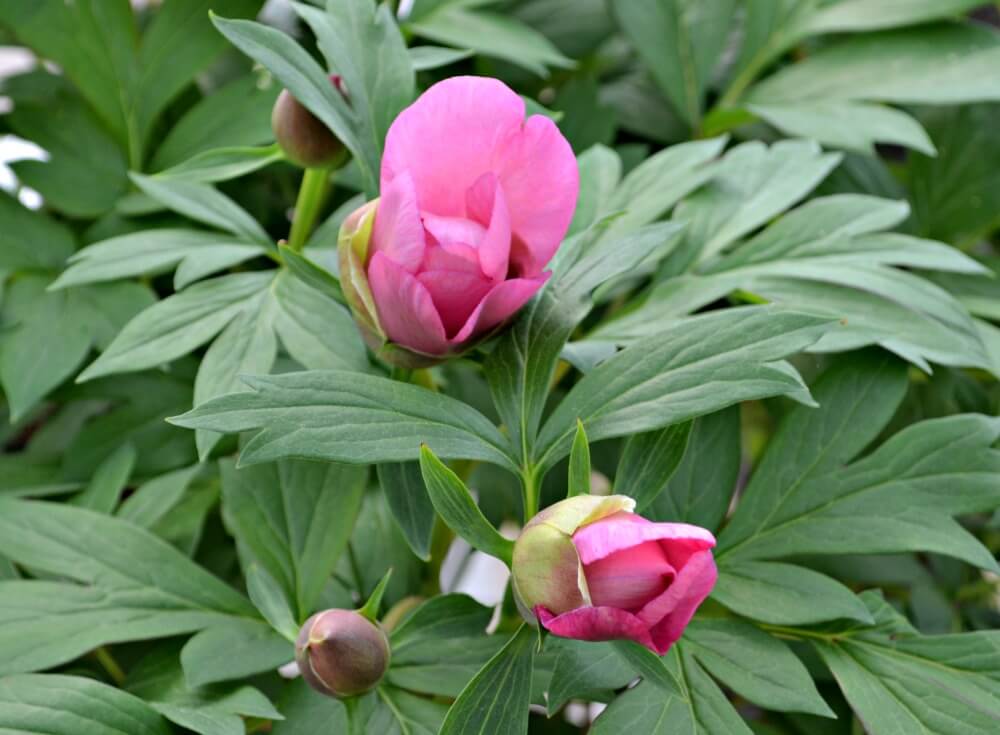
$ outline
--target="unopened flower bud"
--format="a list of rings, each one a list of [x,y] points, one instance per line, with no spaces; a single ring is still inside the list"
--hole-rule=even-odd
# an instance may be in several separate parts
[[[716,541],[708,530],[683,523],[653,523],[632,512],[636,502],[621,494],[608,496],[582,495],[568,498],[540,512],[524,528],[513,550],[512,575],[515,598],[523,615],[558,636],[590,641],[632,639],[662,656],[681,635],[699,605],[710,593],[718,576],[711,551]]]
[[[275,138],[288,160],[304,168],[321,168],[333,166],[344,153],[344,146],[325,124],[304,106],[286,89],[281,92],[276,101],[272,111],[271,123]],[[332,75],[331,82],[343,93],[338,77]]]
[[[296,660],[303,677],[312,688],[323,694],[337,698],[347,698],[365,693],[377,685],[388,669],[390,660],[390,648],[388,640],[380,626],[356,611],[340,609],[329,609],[316,614],[309,618],[301,628],[296,644]]]

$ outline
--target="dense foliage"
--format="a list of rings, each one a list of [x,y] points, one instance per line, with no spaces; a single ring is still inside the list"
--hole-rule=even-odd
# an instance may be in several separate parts
[[[0,39],[33,50],[38,65],[3,81],[0,130],[37,143],[48,155],[11,164],[21,190],[0,194],[0,732],[104,735],[386,733],[691,733],[701,735],[968,735],[1000,732],[1000,386],[1000,36],[997,7],[974,0],[450,0],[267,2],[260,0],[166,0],[134,9],[128,0],[0,0]],[[385,133],[398,114],[432,83],[461,73],[500,78],[557,124],[578,157],[580,199],[547,283],[504,332],[433,368],[389,368],[366,347],[346,305],[338,273],[337,234],[346,215],[377,195]],[[486,556],[510,563],[513,536],[535,512],[567,496],[614,489],[651,520],[694,523],[717,535],[718,583],[678,643],[662,658],[630,642],[589,643],[536,633],[500,588],[491,609]],[[300,625],[321,609],[366,605],[387,629],[392,661],[377,690],[345,704],[286,676]],[[344,143],[350,162],[309,182],[274,141],[270,110],[285,87]],[[608,705],[592,723],[582,702]]]

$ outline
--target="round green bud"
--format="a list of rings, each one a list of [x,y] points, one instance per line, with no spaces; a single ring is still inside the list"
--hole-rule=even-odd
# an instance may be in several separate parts
[[[391,656],[389,642],[381,627],[356,611],[339,609],[329,609],[316,614],[309,618],[301,628],[296,644],[296,659],[302,676],[313,689],[325,695],[341,699],[363,694],[376,686],[388,670]]]
[[[325,124],[304,106],[286,89],[280,93],[274,105],[271,118],[272,128],[277,142],[288,160],[304,168],[321,168],[333,166],[344,154],[344,146]]]

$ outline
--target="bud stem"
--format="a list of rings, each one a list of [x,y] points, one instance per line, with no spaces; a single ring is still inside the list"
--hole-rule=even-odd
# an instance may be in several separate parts
[[[538,513],[539,495],[538,479],[534,467],[527,467],[522,471],[521,475],[523,490],[524,522],[526,523]]]
[[[295,207],[288,245],[293,251],[300,252],[312,231],[320,212],[331,189],[332,171],[327,168],[311,168],[304,171]]]

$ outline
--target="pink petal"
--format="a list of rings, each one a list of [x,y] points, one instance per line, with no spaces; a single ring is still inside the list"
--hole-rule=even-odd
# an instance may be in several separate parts
[[[384,254],[407,271],[412,273],[417,271],[423,258],[425,247],[425,234],[418,209],[414,184],[408,173],[404,172],[384,186],[376,212],[372,236],[373,252]]]
[[[687,564],[679,570],[672,584],[658,597],[649,602],[637,615],[640,620],[650,627],[655,650],[662,656],[681,635],[698,607],[711,592],[717,580],[717,569],[711,552],[706,550],[693,554]]]
[[[653,523],[635,514],[622,511],[582,527],[573,534],[573,541],[584,564],[589,564],[608,555],[637,545],[647,541],[660,541],[670,563],[678,569],[691,553],[715,547],[715,537],[704,528],[687,524],[675,523]]]
[[[483,225],[476,221],[462,217],[445,217],[429,214],[424,214],[423,221],[425,229],[438,243],[445,244],[451,243],[468,245],[478,249],[485,236],[487,230]]]
[[[450,242],[436,243],[429,244],[425,251],[424,260],[421,269],[425,271],[441,270],[458,271],[475,274],[481,277],[478,253],[475,247],[461,243]]]
[[[483,274],[495,281],[503,280],[508,275],[508,264],[511,246],[511,223],[503,190],[496,177],[491,171],[482,175],[466,193],[466,207],[470,217],[488,226],[478,251]]]
[[[635,615],[620,609],[605,607],[583,607],[555,616],[542,606],[536,606],[534,611],[541,624],[553,634],[562,637],[588,641],[603,641],[625,639],[633,640],[654,651],[649,629]]]
[[[435,355],[447,352],[448,346],[444,328],[428,291],[418,280],[383,253],[378,251],[372,258],[368,270],[368,278],[382,328],[391,341],[420,352]]]
[[[542,286],[551,274],[547,272],[537,277],[513,279],[499,283],[485,296],[472,313],[461,329],[450,341],[454,345],[459,345],[472,337],[486,332],[500,324],[517,312]]]
[[[524,104],[520,97],[499,80],[483,77],[461,76],[447,79],[432,86],[411,105],[399,114],[388,131],[382,160],[381,183],[383,188],[403,172],[409,172],[413,179],[422,212],[451,217],[465,217],[465,193],[481,175],[492,170],[498,143],[509,138],[520,129],[524,118]]]
[[[424,271],[416,276],[430,295],[443,324],[446,334],[453,335],[460,330],[476,307],[490,291],[492,285],[476,268],[476,272],[467,272],[447,270]]]
[[[636,611],[663,592],[673,579],[675,572],[657,541],[649,541],[611,554],[584,566],[584,573],[593,605]]]
[[[522,130],[506,139],[495,153],[494,166],[502,186],[510,215],[514,241],[510,258],[520,276],[531,276],[540,273],[550,261],[564,237],[575,210],[579,191],[579,171],[571,147],[553,122],[547,117],[536,115],[526,121]]]

